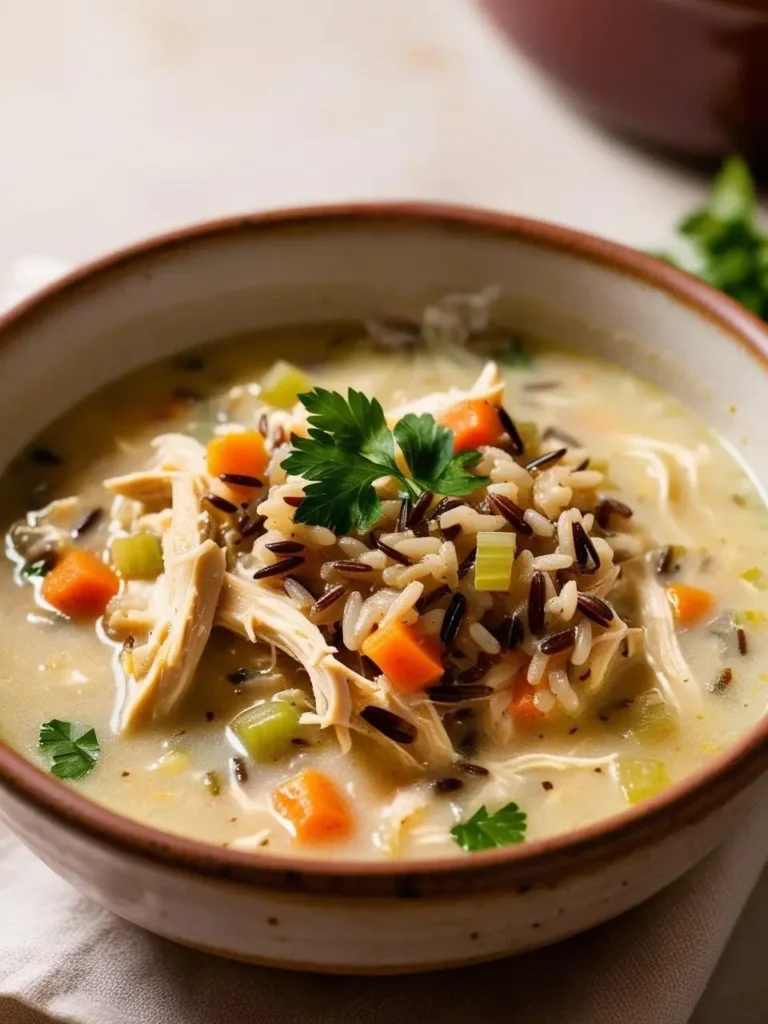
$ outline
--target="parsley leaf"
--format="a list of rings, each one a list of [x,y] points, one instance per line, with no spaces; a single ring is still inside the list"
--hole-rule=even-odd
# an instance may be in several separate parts
[[[95,732],[92,728],[82,733],[79,737],[72,738],[72,723],[54,719],[41,725],[39,737],[39,747],[52,757],[51,773],[61,779],[79,780],[91,771],[100,755],[99,743]]]
[[[29,563],[25,563],[21,570],[21,574],[25,577],[30,578],[41,578],[45,576],[53,566],[51,561],[43,559]]]
[[[467,852],[475,852],[518,843],[524,841],[527,825],[527,816],[513,801],[490,815],[484,805],[467,821],[454,826],[451,830],[451,837]]]
[[[308,482],[303,501],[295,513],[296,521],[330,528],[340,534],[354,528],[361,532],[369,531],[381,515],[381,503],[373,488],[376,479],[388,475],[398,480],[407,496],[414,499],[423,491],[447,495],[466,495],[488,484],[487,478],[472,475],[468,470],[480,460],[481,453],[474,451],[453,455],[453,433],[428,414],[406,414],[390,432],[380,402],[350,388],[346,400],[341,394],[318,388],[299,397],[308,412],[309,437],[292,437],[293,449],[282,463],[287,472],[302,475]],[[410,471],[410,477],[399,466],[395,457],[395,441],[400,448]]]
[[[714,181],[708,204],[686,216],[678,226],[678,234],[685,244],[679,253],[655,254],[667,262],[686,270],[726,293],[763,318],[768,318],[768,235],[759,228],[756,222],[757,208],[756,190],[748,166],[740,156],[732,156],[724,164]]]

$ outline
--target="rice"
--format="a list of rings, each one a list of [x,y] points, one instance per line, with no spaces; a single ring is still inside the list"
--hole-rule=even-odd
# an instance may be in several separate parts
[[[548,676],[548,682],[550,689],[568,715],[573,716],[579,713],[581,706],[580,699],[571,685],[566,671],[562,669],[557,669],[550,672]]]
[[[347,598],[344,608],[342,619],[342,638],[345,647],[350,650],[359,650],[359,645],[357,637],[356,629],[363,603],[362,594],[358,591],[352,591]]]
[[[578,588],[575,580],[569,580],[563,587],[559,595],[552,597],[547,600],[545,607],[547,614],[551,616],[556,616],[565,622],[569,622],[575,614],[577,609],[578,593]]]
[[[400,593],[394,597],[380,623],[382,628],[394,621],[402,621],[408,623],[414,623],[419,617],[415,607],[416,603],[422,595],[424,590],[424,585],[414,580]]]
[[[577,627],[577,632],[576,641],[570,659],[574,665],[581,665],[585,664],[590,654],[592,643],[592,625],[590,621],[585,618]]]
[[[536,685],[543,680],[549,660],[548,656],[538,651],[535,652],[528,667],[526,678],[529,684]]]
[[[285,591],[294,603],[300,608],[310,608],[315,602],[315,598],[299,581],[290,576],[286,576],[282,583]]]
[[[399,541],[396,545],[396,550],[412,559],[419,559],[429,554],[435,554],[439,552],[441,543],[438,538],[426,537],[428,538],[416,538]]]
[[[467,506],[460,506],[443,513],[440,517],[440,526],[443,531],[457,524],[463,531],[468,534],[475,534],[479,532],[494,532],[504,528],[506,521],[503,516],[497,515],[483,514]]]
[[[501,646],[497,639],[479,622],[474,622],[469,627],[468,631],[471,638],[478,647],[484,652],[490,655],[495,655],[501,652]]]
[[[573,563],[573,559],[570,555],[556,553],[556,554],[543,555],[533,558],[533,569],[545,572],[556,572],[554,571],[569,569]]]
[[[419,627],[421,632],[427,636],[438,636],[441,630],[443,620],[445,613],[445,609],[433,609],[421,615],[419,619]]]
[[[524,510],[524,518],[526,522],[537,536],[545,538],[551,538],[555,532],[555,525],[548,519],[540,513],[531,508]]]
[[[547,714],[553,710],[557,702],[556,698],[550,689],[542,687],[537,690],[534,696],[534,706],[543,714]]]

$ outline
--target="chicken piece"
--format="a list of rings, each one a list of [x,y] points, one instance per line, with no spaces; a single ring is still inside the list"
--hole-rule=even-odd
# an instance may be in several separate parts
[[[480,375],[473,385],[467,391],[452,386],[446,390],[429,394],[386,411],[386,420],[390,427],[408,413],[422,414],[429,413],[437,417],[447,409],[461,401],[471,398],[484,398],[495,406],[502,405],[504,396],[504,381],[496,362],[488,361]]]
[[[225,572],[225,553],[212,539],[206,539],[210,524],[208,517],[201,509],[203,490],[200,478],[189,473],[177,473],[172,480],[172,514],[170,527],[163,537],[163,556],[165,571],[155,584],[152,602],[157,611],[156,623],[145,644],[131,651],[132,672],[127,673],[128,689],[121,714],[121,727],[129,731],[166,717],[179,705],[188,691],[211,630]]]
[[[309,621],[287,596],[257,583],[226,573],[215,623],[253,642],[262,641],[276,646],[302,665],[308,673],[314,694],[316,710],[321,727],[335,727],[343,749],[350,749],[349,729],[363,733],[397,751],[400,758],[414,765],[419,762],[435,764],[448,763],[455,757],[440,720],[417,704],[394,707],[386,688],[352,670],[335,657],[336,649],[327,644],[319,628]],[[373,704],[392,710],[416,725],[418,739],[408,748],[389,739],[377,730],[372,729],[358,714],[364,707]]]
[[[182,434],[165,434],[154,439],[153,446],[156,450],[155,464],[148,469],[107,479],[104,483],[105,487],[113,493],[148,506],[163,508],[170,503],[174,479],[180,474],[196,474],[207,484],[205,448],[194,439]]]

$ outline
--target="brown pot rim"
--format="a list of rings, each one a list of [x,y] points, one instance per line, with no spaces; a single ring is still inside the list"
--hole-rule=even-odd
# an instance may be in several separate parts
[[[629,852],[697,822],[722,806],[768,769],[768,717],[764,716],[734,746],[660,795],[621,814],[562,835],[477,854],[413,862],[373,862],[321,860],[234,851],[167,833],[124,817],[92,801],[40,769],[0,741],[0,787],[61,825],[127,854],[191,874],[293,893],[358,897],[434,897],[515,888],[522,893],[535,886],[553,886],[574,873],[591,872]],[[745,347],[765,373],[768,368],[768,326],[734,301],[696,279],[649,256],[616,243],[550,223],[478,208],[407,202],[363,202],[272,211],[202,223],[134,244],[83,266],[0,316],[0,342],[28,319],[52,312],[97,280],[103,283],[126,266],[214,238],[298,229],[317,230],[348,224],[430,225],[445,231],[492,234],[577,257],[644,283],[695,309]]]

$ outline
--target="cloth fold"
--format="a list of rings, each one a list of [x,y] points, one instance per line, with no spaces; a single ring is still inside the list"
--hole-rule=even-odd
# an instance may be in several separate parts
[[[215,1024],[233,1021],[247,1024],[383,1024],[395,1020],[407,1024],[437,1019],[449,1024],[514,1018],[515,1024],[684,1024],[689,1020],[768,857],[768,808],[762,808],[726,843],[689,874],[650,901],[610,923],[561,944],[522,957],[449,972],[398,978],[343,978],[295,974],[232,963],[173,945],[122,921],[74,892],[0,826],[0,1019],[3,1024],[39,1024],[32,1010],[65,1024]]]

